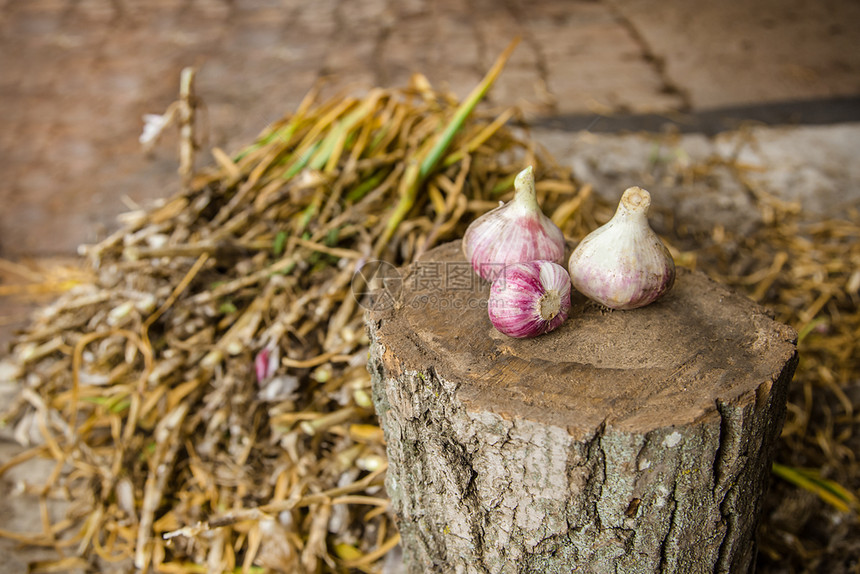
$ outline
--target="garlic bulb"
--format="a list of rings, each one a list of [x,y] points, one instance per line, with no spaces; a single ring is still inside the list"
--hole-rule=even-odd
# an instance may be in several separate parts
[[[638,187],[631,187],[624,192],[616,212],[611,220],[585,237],[571,255],[568,266],[573,286],[588,297],[610,308],[617,309],[632,309],[650,304],[667,292],[674,285],[675,267],[671,254],[649,225],[647,215],[651,200],[649,192]]]
[[[537,260],[507,266],[491,286],[488,302],[488,314],[493,325],[503,334],[518,338],[532,337],[552,331],[566,320],[570,306],[571,285],[569,276],[562,266],[550,261]]]
[[[486,213],[471,223],[463,237],[463,251],[476,273],[483,278],[492,281],[508,264],[539,260],[547,260],[562,264],[564,260],[565,244],[563,233],[541,210],[536,199],[533,167],[529,166],[519,173],[515,179],[515,196],[511,201]]]

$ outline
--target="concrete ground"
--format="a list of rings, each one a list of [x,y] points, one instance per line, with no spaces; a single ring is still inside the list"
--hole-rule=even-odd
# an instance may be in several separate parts
[[[856,159],[860,143],[860,39],[851,26],[860,20],[860,4],[849,0],[732,0],[692,3],[681,0],[510,0],[501,3],[488,0],[313,0],[0,0],[0,295],[65,261],[73,261],[78,244],[94,242],[116,227],[115,217],[133,205],[144,204],[178,190],[176,150],[170,140],[144,155],[138,142],[144,113],[161,113],[176,97],[181,68],[198,66],[197,93],[205,104],[203,148],[235,149],[249,142],[266,125],[294,109],[310,87],[321,77],[328,78],[327,91],[402,86],[414,71],[462,97],[478,82],[501,50],[518,34],[523,39],[490,95],[491,104],[518,105],[538,127],[533,136],[598,192],[612,197],[632,183],[651,185],[658,202],[660,181],[642,182],[657,154],[694,158],[721,157],[740,149],[770,192],[802,201],[806,208],[836,214],[860,205],[860,171]],[[748,198],[741,193],[715,193],[707,189],[673,189],[661,195],[692,223],[749,226]],[[0,528],[39,530],[39,516],[6,496],[27,477],[14,476],[0,481]],[[15,327],[25,323],[31,292],[23,298],[0,297],[0,346],[7,344]],[[7,540],[0,543],[0,573],[24,571],[33,554],[13,553]],[[668,127],[688,133],[671,140],[655,135]],[[0,463],[17,450],[0,440]],[[726,180],[720,190],[739,189]],[[643,128],[651,133],[619,133]]]

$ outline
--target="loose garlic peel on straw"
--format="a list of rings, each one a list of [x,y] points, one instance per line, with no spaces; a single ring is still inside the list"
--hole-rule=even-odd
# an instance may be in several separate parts
[[[671,254],[649,225],[647,215],[651,200],[649,192],[638,187],[631,187],[624,192],[616,212],[611,220],[585,237],[571,255],[568,266],[573,286],[584,295],[612,309],[632,309],[642,307],[655,301],[672,288],[675,276],[675,265]]]
[[[515,196],[511,201],[480,216],[468,228],[463,239],[463,251],[476,273],[484,279],[491,280],[498,276],[506,265],[545,259],[561,265],[564,261],[565,240],[562,232],[541,210],[536,198],[533,166],[529,166],[520,172],[515,179]]]

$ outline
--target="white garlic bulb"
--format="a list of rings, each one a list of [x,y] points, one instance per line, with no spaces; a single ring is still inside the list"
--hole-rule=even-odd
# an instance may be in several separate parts
[[[547,260],[563,265],[565,249],[565,240],[562,232],[541,210],[536,199],[533,167],[529,166],[519,173],[515,179],[515,196],[511,201],[486,213],[471,223],[463,237],[463,251],[476,273],[483,278],[491,281],[500,274],[506,265],[537,260]]]
[[[649,226],[647,215],[651,200],[649,192],[638,187],[631,187],[624,192],[615,214],[611,220],[585,237],[571,255],[568,266],[573,286],[586,296],[610,308],[617,309],[633,309],[650,304],[667,292],[674,284],[675,268],[673,258],[666,247]]]

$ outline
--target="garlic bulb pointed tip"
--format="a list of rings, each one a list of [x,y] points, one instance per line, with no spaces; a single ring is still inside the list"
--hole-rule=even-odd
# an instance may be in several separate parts
[[[530,165],[526,167],[526,168],[519,172],[515,179],[515,188],[518,188],[522,186],[529,186],[534,187],[534,167]]]
[[[517,175],[514,182],[515,194],[511,201],[480,216],[468,228],[463,239],[463,251],[476,273],[485,279],[492,280],[509,264],[543,259],[563,264],[565,248],[565,240],[562,232],[541,210],[536,198],[533,166],[528,166]]]

